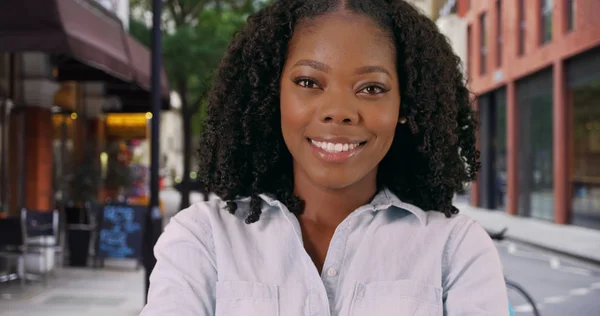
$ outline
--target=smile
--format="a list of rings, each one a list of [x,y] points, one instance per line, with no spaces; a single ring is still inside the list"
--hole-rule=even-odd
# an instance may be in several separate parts
[[[320,141],[308,138],[309,143],[312,148],[314,153],[321,159],[327,162],[334,162],[338,163],[343,162],[349,159],[354,156],[361,151],[367,142],[366,141],[358,142],[336,142]]]
[[[328,152],[335,153],[352,150],[358,147],[362,146],[361,143],[339,143],[325,142],[321,142],[313,140],[310,140],[312,144]]]

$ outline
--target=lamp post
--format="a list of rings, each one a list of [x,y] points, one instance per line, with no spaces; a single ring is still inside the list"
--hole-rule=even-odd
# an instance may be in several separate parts
[[[152,0],[153,23],[152,24],[152,45],[151,49],[152,53],[151,64],[151,103],[152,107],[151,126],[151,132],[150,189],[150,195],[149,208],[146,214],[146,221],[144,239],[144,266],[146,273],[146,301],[149,288],[149,278],[156,263],[156,259],[153,253],[153,248],[162,230],[162,216],[159,207],[159,143],[161,104],[161,84],[160,80],[161,72],[161,20],[162,0]]]

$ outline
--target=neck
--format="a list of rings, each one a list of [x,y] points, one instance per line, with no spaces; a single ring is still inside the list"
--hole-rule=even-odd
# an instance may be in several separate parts
[[[305,201],[304,211],[300,217],[301,221],[305,220],[329,226],[337,227],[349,214],[358,208],[370,202],[376,193],[377,189],[376,180],[376,169],[357,182],[347,187],[336,189],[327,188],[312,182],[304,172],[295,168],[294,167],[294,174],[295,193]]]

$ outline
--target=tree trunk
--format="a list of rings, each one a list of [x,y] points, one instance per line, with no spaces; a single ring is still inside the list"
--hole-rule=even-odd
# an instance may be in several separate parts
[[[181,79],[178,83],[178,88],[181,100],[182,112],[181,110],[183,126],[183,173],[180,193],[181,197],[180,205],[179,209],[182,210],[190,206],[190,190],[191,182],[190,184],[191,162],[192,147],[191,140],[191,120],[194,113],[192,113],[189,102],[187,92],[187,82]]]

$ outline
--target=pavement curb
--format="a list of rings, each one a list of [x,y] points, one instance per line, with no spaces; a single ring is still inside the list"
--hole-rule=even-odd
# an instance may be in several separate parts
[[[588,256],[584,256],[570,252],[568,252],[551,248],[541,245],[532,242],[525,239],[519,239],[518,237],[514,237],[507,234],[504,239],[507,240],[517,242],[527,246],[542,250],[546,252],[562,256],[568,258],[577,260],[600,268],[600,260],[592,258]]]
[[[588,262],[596,265],[600,265],[600,231],[587,228],[569,225],[561,225],[540,220],[509,215],[503,212],[487,210],[473,207],[465,203],[455,203],[461,214],[464,214],[479,222],[486,229],[492,231],[499,231],[505,227],[508,229],[506,233],[506,238],[552,252],[564,255]]]

